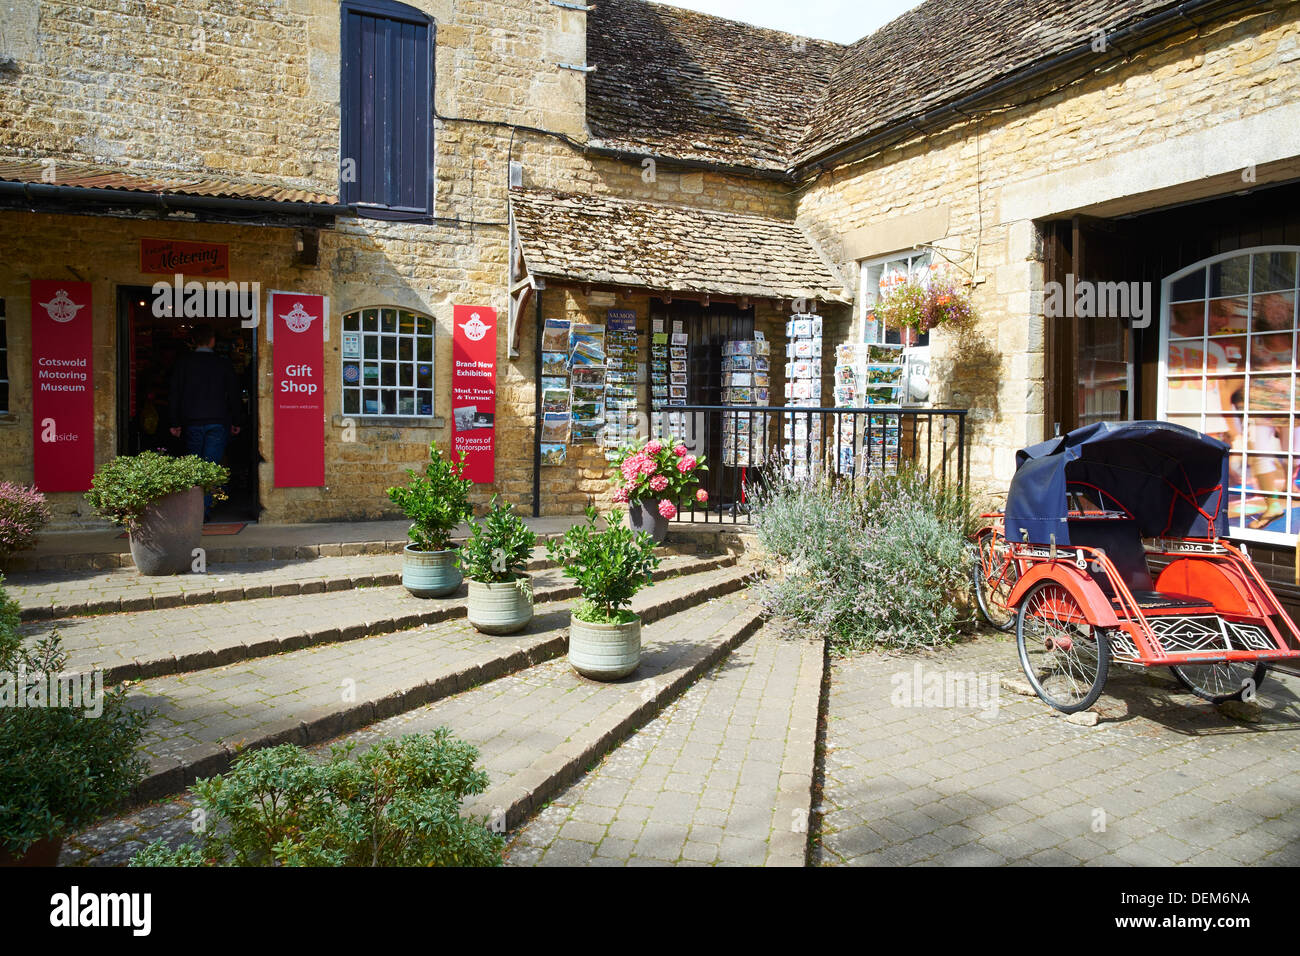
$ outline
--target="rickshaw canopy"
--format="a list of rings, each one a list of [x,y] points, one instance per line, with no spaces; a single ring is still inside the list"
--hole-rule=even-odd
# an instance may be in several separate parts
[[[1005,508],[1005,532],[1008,540],[1047,544],[1053,540],[1060,545],[1070,545],[1068,493],[1078,491],[1104,509],[1119,508],[1136,520],[1142,537],[1217,537],[1227,535],[1228,445],[1189,428],[1161,421],[1097,422],[1017,452],[1017,470],[1011,482]]]

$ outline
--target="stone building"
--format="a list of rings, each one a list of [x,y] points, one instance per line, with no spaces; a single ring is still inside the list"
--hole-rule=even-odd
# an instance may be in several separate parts
[[[453,306],[473,305],[497,310],[495,481],[481,488],[544,514],[568,513],[608,494],[608,465],[597,443],[569,443],[563,467],[543,463],[540,335],[548,318],[602,325],[611,311],[635,314],[641,365],[649,361],[655,318],[699,334],[690,346],[762,332],[780,357],[792,307],[820,315],[825,349],[883,334],[871,319],[881,278],[946,262],[969,281],[980,320],[971,331],[930,334],[927,405],[969,409],[961,467],[979,488],[1004,489],[1019,446],[1103,418],[1168,417],[1233,439],[1237,530],[1267,562],[1290,568],[1294,533],[1296,259],[1300,249],[1300,5],[1282,0],[928,1],[854,45],[838,46],[636,0],[585,5],[554,0],[216,0],[159,9],[129,0],[32,0],[0,27],[0,251],[7,392],[0,475],[32,480],[32,279],[89,283],[93,316],[94,460],[153,446],[166,415],[151,371],[182,345],[186,325],[147,317],[148,287],[167,276],[145,271],[144,250],[224,249],[229,280],[327,297],[323,487],[275,487],[273,342],[234,323],[223,340],[244,367],[248,425],[237,466],[245,515],[272,522],[374,517],[389,511],[382,489],[452,433]],[[394,350],[394,379],[347,381],[349,330]],[[1087,283],[1124,283],[1128,312],[1099,316],[1061,302]],[[718,404],[718,369],[692,366],[692,403]],[[64,526],[88,521],[79,493],[51,496]],[[784,357],[772,361],[772,396],[782,396]],[[638,381],[638,410],[648,412],[654,395]]]

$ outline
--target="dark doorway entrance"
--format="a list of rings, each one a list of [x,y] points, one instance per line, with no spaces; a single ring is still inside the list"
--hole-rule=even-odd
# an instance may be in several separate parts
[[[743,308],[733,303],[709,303],[678,300],[670,302],[652,298],[650,305],[650,318],[664,320],[664,328],[671,333],[679,321],[688,336],[687,356],[688,372],[686,404],[697,406],[722,406],[722,360],[724,342],[736,340],[754,340],[754,308]],[[723,438],[720,415],[692,416],[703,431],[700,448],[707,457],[709,469],[701,479],[701,486],[709,493],[710,509],[730,510],[736,503],[742,479],[739,469],[723,465]],[[668,406],[656,405],[652,400],[651,407],[657,411]]]
[[[186,455],[183,438],[171,435],[173,421],[169,398],[170,375],[177,359],[191,349],[194,326],[205,322],[216,332],[215,351],[229,359],[235,371],[242,413],[239,434],[229,439],[223,462],[232,475],[226,488],[227,500],[214,503],[212,522],[232,522],[256,520],[260,511],[257,484],[257,466],[259,462],[256,390],[257,346],[256,329],[243,328],[238,318],[177,318],[154,316],[152,290],[146,286],[123,286],[118,288],[117,454],[127,455],[152,450],[171,455]]]

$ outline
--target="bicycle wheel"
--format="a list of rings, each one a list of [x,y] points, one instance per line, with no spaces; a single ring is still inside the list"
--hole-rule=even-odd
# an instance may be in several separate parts
[[[1242,701],[1248,688],[1256,692],[1268,673],[1268,666],[1262,663],[1254,664],[1247,662],[1222,662],[1212,664],[1172,665],[1170,669],[1177,681],[1197,697],[1217,704],[1232,700]]]
[[[975,545],[974,563],[972,569],[972,583],[979,612],[986,622],[1000,631],[1009,632],[1016,625],[1016,613],[1008,604],[1008,599],[1019,578],[1018,564],[1010,557],[1010,549],[1005,539],[995,532],[981,534]]]
[[[1088,624],[1082,609],[1067,589],[1054,581],[1047,580],[1034,585],[1020,602],[1016,620],[1017,646],[1024,673],[1040,699],[1059,711],[1068,714],[1086,709],[1096,702],[1107,679],[1110,657],[1109,646],[1103,631]]]

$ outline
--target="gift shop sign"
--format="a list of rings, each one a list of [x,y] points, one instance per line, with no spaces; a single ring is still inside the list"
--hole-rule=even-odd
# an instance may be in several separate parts
[[[225,244],[166,239],[140,238],[140,271],[145,274],[161,274],[165,275],[182,274],[196,277],[217,278],[229,278],[229,247]]]
[[[322,487],[324,482],[324,350],[329,302],[326,296],[272,291],[268,297],[268,334],[272,342],[273,360],[273,407],[274,487]]]
[[[73,492],[89,490],[94,467],[93,419],[94,413],[91,288],[90,283],[40,280],[31,281],[31,320],[34,446],[34,484],[43,492]]]
[[[491,483],[494,479],[494,434],[496,378],[497,334],[496,310],[488,307],[456,305],[453,310],[452,439],[453,458],[459,460],[462,450],[467,455],[464,476],[476,483]]]

